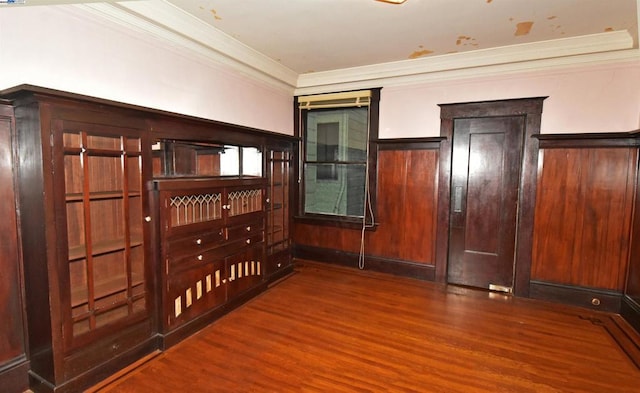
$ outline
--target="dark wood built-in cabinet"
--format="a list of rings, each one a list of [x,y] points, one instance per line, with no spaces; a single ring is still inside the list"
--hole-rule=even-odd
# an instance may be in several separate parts
[[[176,338],[192,332],[188,324],[198,320],[210,320],[220,306],[232,301],[244,292],[255,287],[263,281],[265,268],[264,231],[265,226],[264,199],[266,180],[262,178],[246,179],[239,178],[222,180],[206,179],[164,179],[153,182],[160,208],[160,234],[162,254],[161,267],[163,307],[161,311],[162,329],[167,347],[176,341],[171,338],[177,331]],[[187,330],[179,331],[185,325]]]
[[[149,155],[147,134],[144,130],[144,122],[136,113],[40,94],[24,93],[14,98],[17,135],[18,175],[28,317],[32,328],[29,332],[32,390],[74,391],[108,375],[124,365],[155,348],[154,308],[152,293],[153,274],[150,268],[149,208],[145,186],[152,173],[145,163]]]
[[[0,385],[12,392],[25,390],[28,378],[33,391],[75,392],[85,389],[144,356],[169,347],[267,288],[270,282],[292,271],[289,234],[289,205],[294,137],[27,86],[3,92],[7,105],[0,105],[0,132],[3,164],[0,173],[3,181],[2,270],[0,285],[0,305],[5,311],[0,330]],[[18,188],[15,195],[11,186],[14,180]]]

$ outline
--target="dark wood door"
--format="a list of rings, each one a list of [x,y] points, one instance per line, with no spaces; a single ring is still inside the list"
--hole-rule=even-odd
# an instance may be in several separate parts
[[[451,185],[449,257],[448,270],[448,283],[510,291],[513,286],[517,207],[524,127],[524,116],[505,116],[503,117],[468,118],[454,119]]]

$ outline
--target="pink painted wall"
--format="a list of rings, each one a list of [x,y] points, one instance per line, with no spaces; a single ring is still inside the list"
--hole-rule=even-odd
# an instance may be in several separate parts
[[[25,83],[210,119],[216,120],[288,134],[293,134],[292,92],[252,79],[181,49],[173,48],[168,44],[134,31],[129,31],[120,25],[99,19],[69,6],[53,6],[7,7],[0,10],[0,90]]]
[[[54,6],[7,7],[0,10],[0,89],[26,83],[205,118],[288,134],[293,134],[292,89],[287,89],[256,80],[183,49],[82,12],[72,6]],[[640,61],[608,65],[575,67],[552,71],[540,71],[489,77],[467,78],[461,80],[417,83],[410,85],[383,87],[381,99],[380,138],[426,137],[439,135],[440,125],[438,104],[527,97],[546,96],[542,121],[542,133],[580,133],[630,131],[640,127]]]
[[[517,98],[548,96],[544,103],[541,128],[541,133],[569,133],[624,132],[640,128],[640,61],[608,65],[575,67],[552,71],[541,71],[510,75],[420,84],[409,86],[383,88],[381,93],[380,138],[424,137],[438,136],[440,131],[440,109],[437,104]]]

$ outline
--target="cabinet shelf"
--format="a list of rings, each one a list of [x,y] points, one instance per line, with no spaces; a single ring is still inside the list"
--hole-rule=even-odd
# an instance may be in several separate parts
[[[107,192],[98,192],[90,193],[89,198],[91,200],[98,200],[119,199],[123,198],[123,191],[109,191]],[[66,202],[78,202],[83,201],[83,193],[70,193],[66,195]],[[141,192],[129,192],[128,195],[130,197],[137,197],[141,196]]]
[[[79,147],[64,147],[64,155],[78,155],[84,152],[92,156],[107,157],[120,157],[124,154],[121,149],[87,148],[84,149]],[[134,151],[130,152],[126,152],[131,156],[136,156],[140,154],[139,152]]]
[[[95,242],[93,245],[92,256],[106,254],[112,252],[121,251],[125,249],[126,245],[124,237],[100,242]],[[69,248],[69,261],[72,261],[86,258],[86,244],[82,244]],[[131,248],[143,245],[143,240],[141,236],[131,236],[130,248]]]
[[[128,281],[126,275],[116,275],[100,281],[95,282],[94,287],[94,293],[100,294],[94,297],[94,301],[96,302],[118,293],[126,291],[128,287],[121,284]],[[86,288],[76,288],[71,290],[71,305],[73,309],[87,304],[88,300],[86,294]],[[135,288],[144,284],[144,278],[140,275],[132,274],[131,279],[131,289]],[[127,302],[130,298],[126,296],[120,300],[110,303],[114,305]],[[83,315],[78,315],[74,317],[81,320]],[[91,310],[82,314],[91,314]],[[101,310],[106,309],[105,307],[100,307]],[[142,292],[139,296],[143,296]]]

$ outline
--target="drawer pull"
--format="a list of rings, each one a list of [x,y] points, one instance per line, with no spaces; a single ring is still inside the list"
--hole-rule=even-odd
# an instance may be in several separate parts
[[[203,260],[203,255],[198,255],[197,258],[200,262],[201,261]]]
[[[152,219],[151,216],[147,216],[143,219],[147,222],[151,222]]]
[[[251,226],[247,226],[246,229],[247,232],[250,232],[251,230]]]
[[[281,267],[281,263],[278,263],[277,266],[279,269]]]
[[[202,239],[198,239],[194,242],[198,245],[201,245],[202,243]]]
[[[246,244],[250,244],[251,243],[251,239],[246,239]]]

